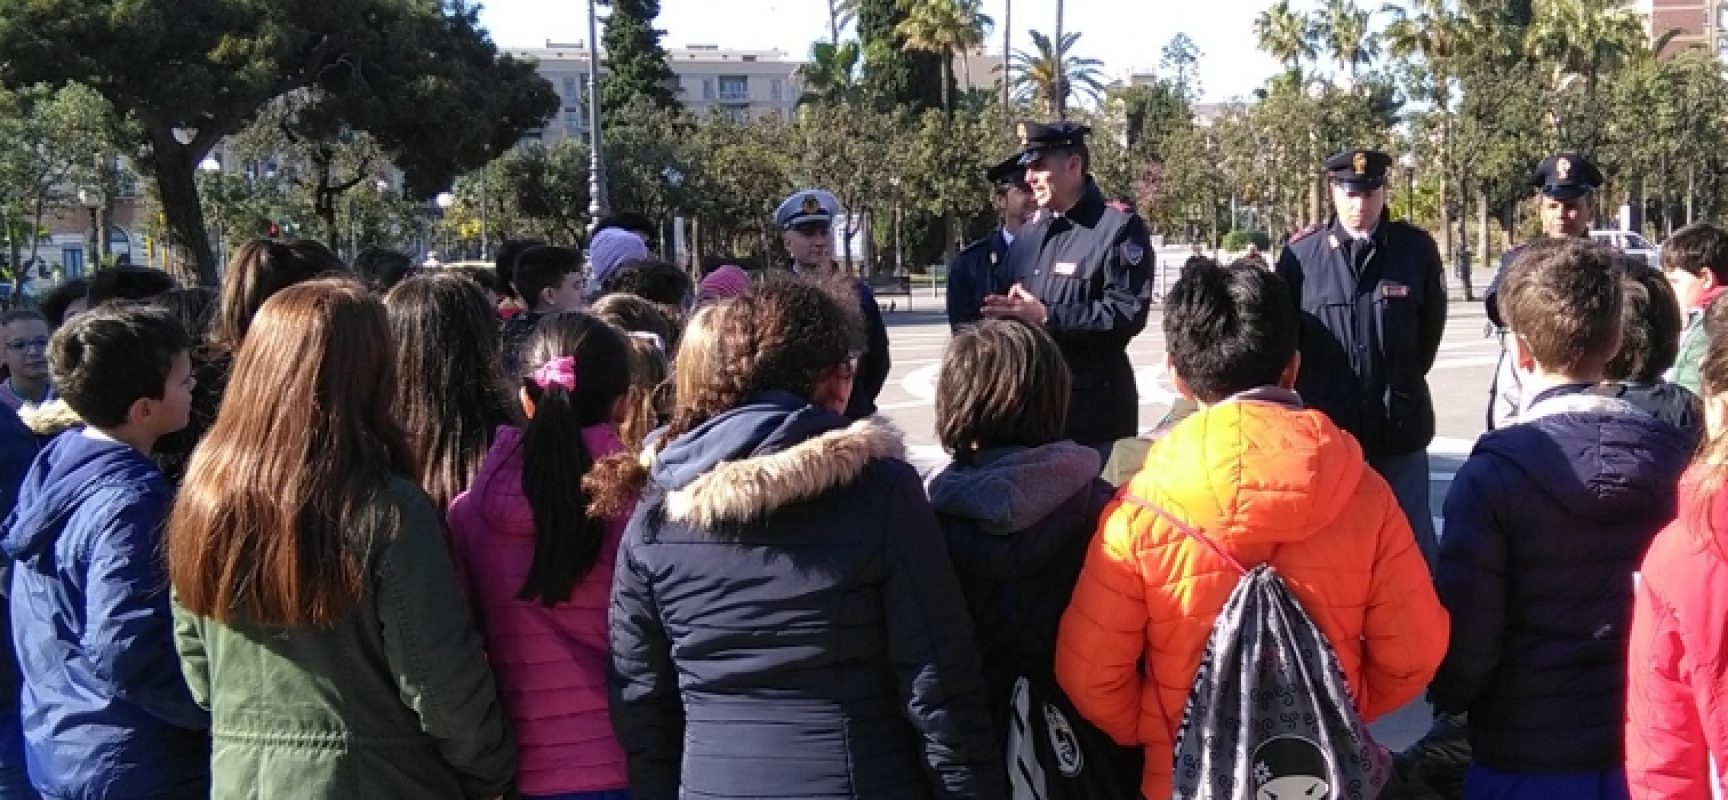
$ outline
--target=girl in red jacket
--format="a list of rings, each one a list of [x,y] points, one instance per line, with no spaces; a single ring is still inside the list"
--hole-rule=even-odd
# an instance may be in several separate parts
[[[1631,797],[1667,800],[1706,800],[1728,788],[1723,779],[1723,768],[1728,765],[1728,704],[1720,701],[1728,692],[1728,589],[1728,455],[1728,340],[1723,337],[1728,321],[1728,304],[1714,304],[1706,324],[1711,342],[1700,372],[1709,442],[1681,483],[1677,519],[1654,539],[1637,580],[1628,661],[1627,721],[1625,727],[1626,768]]]

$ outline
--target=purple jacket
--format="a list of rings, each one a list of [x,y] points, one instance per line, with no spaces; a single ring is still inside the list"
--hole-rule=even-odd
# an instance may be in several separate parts
[[[607,540],[594,567],[574,589],[569,600],[554,607],[515,599],[528,573],[536,542],[531,509],[522,492],[521,430],[502,426],[471,488],[454,500],[447,515],[458,567],[484,633],[486,649],[517,736],[519,755],[519,791],[528,796],[622,789],[628,785],[624,754],[614,737],[608,715],[606,680],[608,611],[615,557],[626,519],[614,519],[607,529]],[[583,431],[584,443],[595,460],[624,448],[613,428],[596,425]]]

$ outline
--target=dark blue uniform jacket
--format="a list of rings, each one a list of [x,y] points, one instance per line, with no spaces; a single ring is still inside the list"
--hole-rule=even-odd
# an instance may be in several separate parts
[[[1008,259],[1010,247],[999,228],[961,250],[948,268],[946,299],[948,319],[952,329],[957,330],[964,325],[979,322],[982,318],[982,308],[986,295],[1006,295],[1015,281]]]
[[[1299,299],[1303,318],[1301,367],[1296,387],[1307,405],[1319,409],[1359,440],[1368,458],[1402,455],[1425,449],[1434,437],[1435,419],[1426,377],[1436,358],[1444,330],[1447,304],[1438,247],[1427,233],[1404,222],[1383,218],[1370,238],[1356,243],[1336,222],[1294,239],[1284,250],[1275,269]]]
[[[1135,213],[1107,206],[1097,185],[1089,180],[1081,200],[1064,215],[1044,214],[1017,236],[1009,257],[1018,283],[1047,306],[1047,329],[1059,345],[1073,374],[1073,388],[1065,436],[1083,444],[1095,444],[1135,436],[1138,426],[1138,396],[1133,368],[1126,352],[1129,342],[1146,327],[1152,287],[1150,279],[1155,261],[1145,224]]]

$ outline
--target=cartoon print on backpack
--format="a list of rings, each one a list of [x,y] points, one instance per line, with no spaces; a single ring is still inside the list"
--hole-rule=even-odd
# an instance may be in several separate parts
[[[1065,714],[1059,708],[1044,702],[1043,707],[1048,735],[1058,768],[1064,777],[1073,778],[1079,775],[1084,768],[1084,755],[1074,731]]]
[[[1257,789],[1254,800],[1330,800],[1333,796],[1328,777],[1332,772],[1325,756],[1318,745],[1309,740],[1294,736],[1278,736],[1264,742],[1255,750],[1253,774]]]

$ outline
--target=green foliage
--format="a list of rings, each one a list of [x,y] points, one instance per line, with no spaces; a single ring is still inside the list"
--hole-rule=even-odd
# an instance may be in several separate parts
[[[878,111],[902,109],[916,113],[941,106],[944,71],[941,57],[927,52],[908,52],[906,37],[899,30],[900,24],[908,18],[908,5],[899,0],[855,0],[857,29],[864,60],[863,94]]]
[[[1159,68],[1180,97],[1190,103],[1197,101],[1203,92],[1199,74],[1199,60],[1202,54],[1196,43],[1185,33],[1178,32],[1166,45],[1161,52]]]
[[[602,83],[602,108],[609,114],[639,100],[644,100],[661,109],[671,110],[679,108],[675,92],[676,78],[667,61],[667,54],[660,41],[664,32],[653,28],[660,9],[659,0],[613,0],[611,14],[606,20],[603,38],[607,74]]]
[[[1035,29],[1029,32],[1035,47],[1029,51],[1017,51],[1012,55],[1010,81],[1017,102],[1034,107],[1039,114],[1054,118],[1063,118],[1071,100],[1078,98],[1096,102],[1101,99],[1105,91],[1103,63],[1097,59],[1075,56],[1074,51],[1081,34],[1077,32],[1064,33],[1059,43]]]
[[[823,103],[831,105],[855,104],[862,101],[861,71],[862,50],[858,42],[852,41],[834,43],[818,41],[812,44],[809,61],[798,69],[805,91],[799,103]]]
[[[1121,103],[1129,151],[1136,157],[1161,161],[1166,159],[1166,145],[1177,133],[1193,125],[1193,111],[1181,85],[1173,80],[1159,80],[1149,84],[1136,85],[1116,90],[1111,95],[1111,101]]]
[[[1225,234],[1222,240],[1222,249],[1231,252],[1238,252],[1246,250],[1249,245],[1254,245],[1264,252],[1269,252],[1271,248],[1271,239],[1266,232],[1259,230],[1235,229]]]

